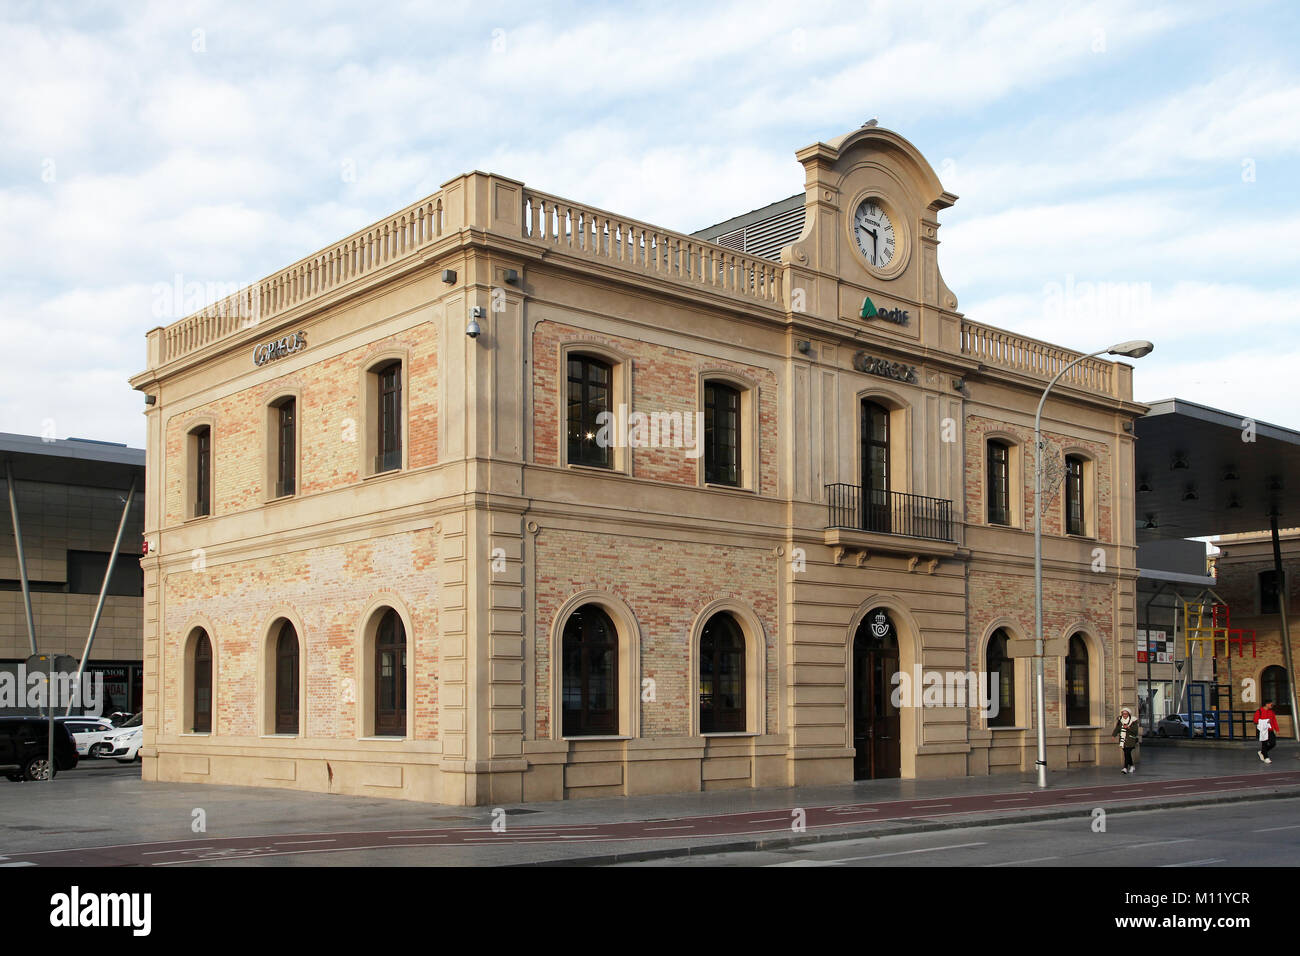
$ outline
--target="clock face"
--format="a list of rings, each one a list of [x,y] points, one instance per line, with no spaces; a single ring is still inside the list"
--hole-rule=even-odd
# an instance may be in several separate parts
[[[886,268],[893,260],[896,252],[896,238],[894,226],[878,199],[869,197],[861,202],[854,214],[853,230],[859,249],[870,265],[878,269]]]

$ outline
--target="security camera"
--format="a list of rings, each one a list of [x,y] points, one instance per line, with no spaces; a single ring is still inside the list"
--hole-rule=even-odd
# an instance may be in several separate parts
[[[481,331],[479,326],[476,320],[472,318],[469,323],[466,330],[466,335],[472,339],[476,339],[480,335]]]

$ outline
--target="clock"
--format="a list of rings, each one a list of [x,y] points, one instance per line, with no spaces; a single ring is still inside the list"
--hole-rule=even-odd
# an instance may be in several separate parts
[[[888,268],[893,261],[897,250],[897,239],[894,225],[879,198],[868,196],[858,206],[853,215],[853,231],[859,250],[870,266],[882,270]]]

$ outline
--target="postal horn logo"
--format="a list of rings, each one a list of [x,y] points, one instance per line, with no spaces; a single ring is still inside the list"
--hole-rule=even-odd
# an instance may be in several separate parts
[[[882,610],[877,612],[871,624],[871,630],[873,635],[878,639],[883,639],[889,634],[891,623],[885,612]]]

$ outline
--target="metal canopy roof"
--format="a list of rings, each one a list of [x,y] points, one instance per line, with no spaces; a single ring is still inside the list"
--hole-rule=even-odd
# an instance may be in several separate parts
[[[146,451],[123,445],[79,439],[46,440],[39,437],[0,433],[0,484],[4,477],[4,462],[10,463],[15,481],[46,482],[125,491],[135,478],[137,491],[143,491]]]
[[[1176,398],[1149,403],[1150,411],[1136,422],[1135,510],[1139,542],[1159,538],[1187,538],[1269,530],[1271,513],[1276,509],[1282,527],[1300,526],[1300,432]],[[1253,423],[1254,441],[1245,440]],[[1151,519],[1156,528],[1145,527]]]

